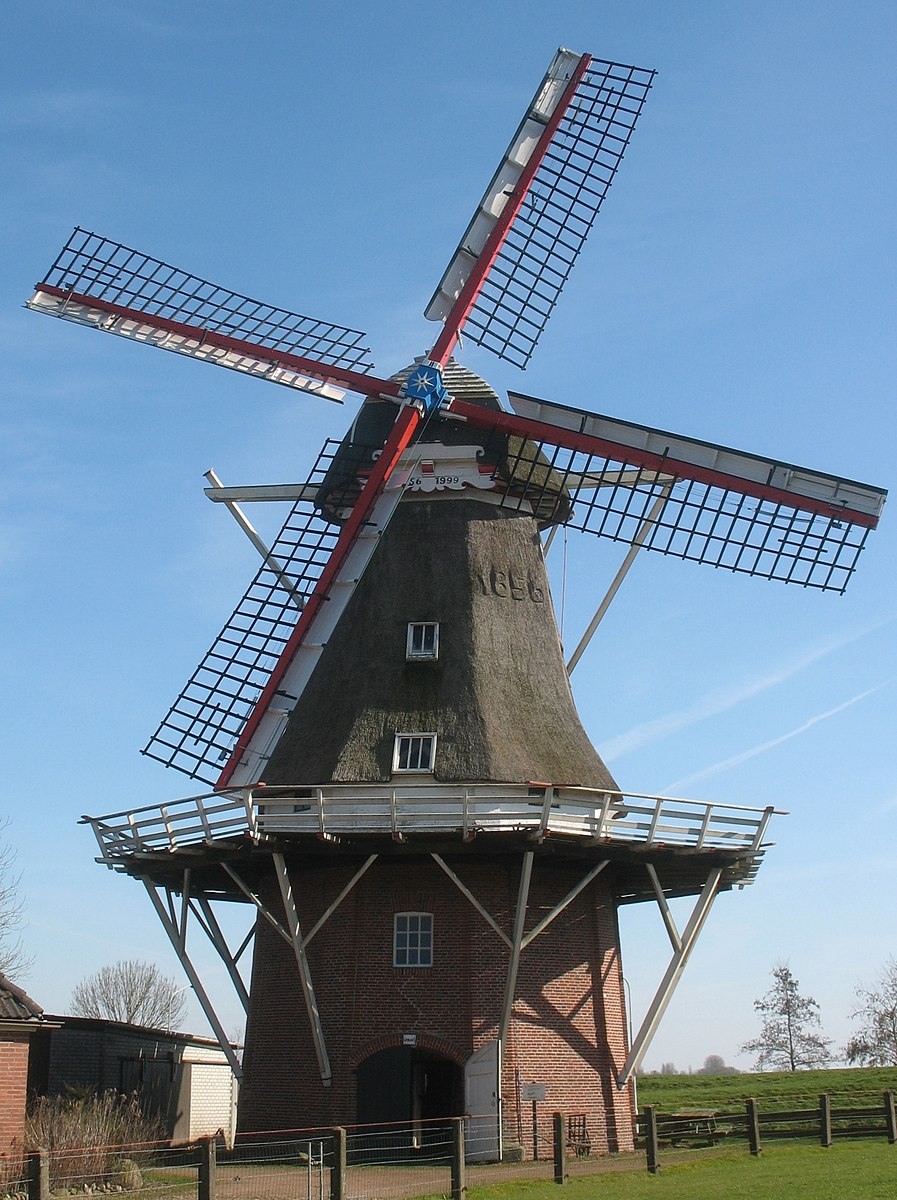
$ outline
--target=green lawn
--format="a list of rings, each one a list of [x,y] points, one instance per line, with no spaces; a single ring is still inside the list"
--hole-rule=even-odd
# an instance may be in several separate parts
[[[743,1152],[667,1167],[653,1177],[645,1171],[598,1174],[571,1179],[562,1190],[552,1182],[506,1184],[498,1187],[468,1189],[469,1200],[604,1200],[604,1196],[626,1200],[732,1200],[858,1200],[893,1200],[897,1193],[897,1146],[877,1140],[845,1141],[826,1150],[814,1144],[778,1144],[755,1159]]]
[[[664,1114],[684,1108],[713,1108],[724,1111],[743,1110],[746,1098],[755,1097],[761,1112],[786,1109],[817,1108],[820,1093],[829,1093],[834,1107],[878,1106],[885,1090],[897,1091],[897,1067],[818,1070],[791,1072],[767,1072],[726,1076],[709,1076],[701,1075],[641,1076],[637,1079],[639,1109],[651,1104]]]

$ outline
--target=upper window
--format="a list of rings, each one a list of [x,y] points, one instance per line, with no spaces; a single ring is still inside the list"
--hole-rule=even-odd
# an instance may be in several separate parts
[[[433,916],[429,913],[402,912],[394,915],[394,967],[431,967],[433,963]]]
[[[437,660],[438,656],[439,644],[439,622],[414,622],[408,624],[407,630],[406,653],[406,660],[413,661]]]
[[[429,772],[433,770],[435,757],[436,733],[416,734],[406,734],[400,733],[395,736],[393,771],[404,772]]]

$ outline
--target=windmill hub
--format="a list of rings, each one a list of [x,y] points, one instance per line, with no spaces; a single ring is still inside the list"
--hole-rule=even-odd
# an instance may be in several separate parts
[[[408,376],[403,389],[406,396],[412,401],[421,404],[425,413],[429,414],[445,402],[447,395],[440,364],[424,361],[415,367]]]

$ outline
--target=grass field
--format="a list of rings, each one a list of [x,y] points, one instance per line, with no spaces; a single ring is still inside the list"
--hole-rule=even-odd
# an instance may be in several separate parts
[[[601,1174],[573,1178],[561,1190],[554,1182],[521,1183],[485,1188],[469,1188],[468,1200],[604,1200],[605,1196],[622,1200],[766,1200],[893,1200],[897,1193],[897,1148],[883,1140],[846,1141],[826,1150],[811,1144],[778,1144],[755,1159],[744,1153],[720,1155],[694,1163],[665,1167],[654,1177],[645,1171]]]
[[[790,1072],[769,1072],[723,1076],[688,1075],[642,1076],[638,1078],[638,1108],[653,1104],[663,1114],[686,1108],[713,1108],[725,1111],[743,1110],[746,1099],[753,1096],[762,1112],[790,1109],[816,1108],[820,1094],[829,1093],[834,1107],[871,1106],[880,1104],[885,1090],[897,1091],[897,1068],[856,1068]]]

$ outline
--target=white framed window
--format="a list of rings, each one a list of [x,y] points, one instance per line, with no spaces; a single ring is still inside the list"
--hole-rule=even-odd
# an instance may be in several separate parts
[[[436,733],[397,733],[395,737],[393,772],[432,772],[434,767],[436,742],[437,737]]]
[[[431,913],[415,912],[401,912],[394,915],[394,951],[393,962],[395,967],[431,967],[433,963],[433,917]]]
[[[438,659],[439,643],[439,622],[410,622],[407,628],[406,653],[406,661],[433,661]]]

